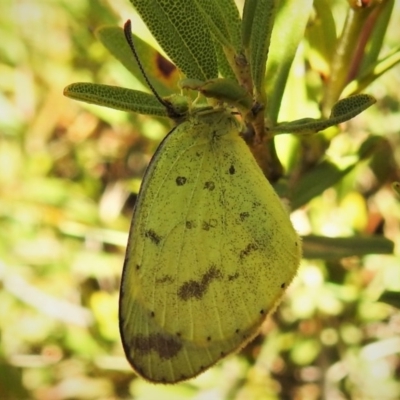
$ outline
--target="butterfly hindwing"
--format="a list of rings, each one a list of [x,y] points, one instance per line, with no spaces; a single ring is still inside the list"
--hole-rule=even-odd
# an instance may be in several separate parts
[[[150,381],[172,383],[195,376],[225,356],[241,347],[257,334],[262,322],[275,307],[287,286],[294,277],[300,258],[300,242],[279,199],[261,171],[239,133],[238,123],[227,111],[215,111],[195,114],[175,128],[161,144],[146,173],[134,212],[121,287],[120,310],[120,328],[127,357],[136,371]]]

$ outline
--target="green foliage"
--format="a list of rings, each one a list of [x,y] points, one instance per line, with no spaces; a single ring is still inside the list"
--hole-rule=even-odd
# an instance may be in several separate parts
[[[265,71],[267,58],[275,14],[275,2],[267,0],[249,0],[245,2],[243,12],[242,35],[243,50],[249,62],[251,74],[254,86],[260,100],[264,100],[263,95],[264,91]]]
[[[287,1],[279,1],[271,39],[271,43],[266,71],[267,80],[266,84],[267,98],[267,103],[266,114],[269,120],[275,123],[278,119],[279,112],[284,92],[290,69],[300,43],[302,41],[312,9],[312,1],[310,0],[299,2],[295,0],[289,0]]]
[[[239,12],[233,0],[222,0],[218,2],[211,0],[195,0],[201,12],[203,17],[207,22],[208,27],[211,31],[215,38],[222,46],[237,52],[241,51],[240,42],[240,26],[241,22]]]
[[[3,42],[0,57],[1,116],[0,121],[0,332],[0,399],[192,398],[213,392],[220,399],[347,398],[396,400],[400,397],[398,349],[400,198],[390,185],[399,179],[399,86],[398,7],[394,0],[374,1],[362,10],[344,0],[276,1],[274,13],[265,15],[251,9],[253,2],[247,0],[244,24],[233,1],[133,1],[140,19],[126,0],[98,2],[79,0],[72,2],[2,2],[0,17]],[[244,134],[259,162],[267,159],[265,172],[284,171],[274,185],[283,198],[288,199],[296,228],[304,237],[305,260],[281,307],[252,344],[194,381],[168,388],[148,385],[132,374],[123,355],[117,327],[118,285],[133,205],[141,177],[156,146],[168,129],[166,121],[134,114],[138,112],[167,117],[164,109],[149,92],[123,37],[121,23],[128,14],[133,21],[134,41],[150,80],[163,97],[183,91],[189,98],[193,89],[203,94],[198,103],[225,101],[240,111],[249,129]],[[139,29],[142,17],[170,61],[153,46],[154,40]],[[63,88],[72,82],[90,82],[68,85],[67,95],[84,101],[81,107],[61,95]],[[90,102],[136,112],[124,113],[86,104]],[[344,122],[371,104],[371,95],[377,99],[376,104],[353,120]],[[263,137],[261,153],[251,139],[254,132]],[[272,14],[271,24],[253,26],[249,21],[265,19]],[[230,84],[220,87],[219,78],[229,78]],[[344,98],[367,90],[353,101]],[[178,79],[193,78],[190,85],[185,81],[178,87]]]
[[[166,96],[173,93],[172,88],[178,84],[178,72],[175,66],[167,59],[161,55],[152,47],[135,35],[132,35],[139,56],[144,69],[148,77],[154,84],[155,90],[162,96]],[[132,53],[126,40],[123,29],[116,27],[106,27],[99,28],[96,32],[96,35],[101,42],[113,56],[117,59],[141,82],[144,87],[147,87],[147,83],[144,78]],[[138,109],[135,111],[141,113]]]
[[[326,119],[321,119],[305,118],[287,123],[283,123],[271,128],[272,132],[277,133],[288,133],[309,134],[316,133],[338,124],[349,120],[375,103],[375,99],[373,97],[365,94],[351,96],[338,101],[332,109],[330,116]]]
[[[195,2],[183,0],[176,0],[173,2],[166,0],[130,0],[159,43],[171,58],[187,77],[205,80],[217,77],[217,61],[214,47],[210,33],[206,23]]]
[[[164,106],[159,102],[155,96],[140,91],[113,86],[85,83],[74,83],[65,88],[64,93],[68,97],[94,104],[105,106],[123,111],[131,111],[143,114],[156,116],[167,117],[167,112]]]

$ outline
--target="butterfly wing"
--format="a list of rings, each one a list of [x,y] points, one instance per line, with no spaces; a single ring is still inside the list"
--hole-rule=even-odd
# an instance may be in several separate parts
[[[299,240],[279,199],[265,178],[243,140],[239,137],[237,123],[227,112],[195,116],[180,125],[167,136],[154,157],[144,179],[134,213],[121,286],[120,309],[120,329],[127,358],[138,373],[149,381],[171,383],[195,376],[228,354],[244,345],[256,335],[262,322],[274,308],[296,272],[301,254]]]

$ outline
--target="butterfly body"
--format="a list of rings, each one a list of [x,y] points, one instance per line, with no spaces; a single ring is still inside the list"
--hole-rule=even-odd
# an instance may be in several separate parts
[[[218,109],[194,113],[170,132],[159,147],[146,172],[134,211],[121,286],[120,307],[120,330],[127,358],[139,375],[153,382],[174,383],[197,375],[228,354],[241,348],[255,336],[267,315],[273,311],[296,272],[301,255],[300,241],[279,198],[271,187],[239,133],[239,124],[228,111]]]

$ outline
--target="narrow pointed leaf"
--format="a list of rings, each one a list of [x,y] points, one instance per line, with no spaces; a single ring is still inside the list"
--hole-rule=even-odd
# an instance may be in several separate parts
[[[214,42],[215,49],[217,58],[218,68],[219,73],[222,77],[236,80],[236,77],[234,72],[229,62],[221,44],[215,39]]]
[[[215,99],[236,107],[244,113],[249,112],[253,104],[252,98],[243,87],[242,87],[234,80],[222,78],[217,78],[206,82],[190,79],[185,79],[180,81],[181,88],[186,89],[196,90],[206,97]]]
[[[311,134],[326,129],[330,127],[349,120],[357,115],[375,103],[376,101],[372,96],[365,94],[359,94],[357,95],[350,96],[337,102],[332,109],[330,117],[327,119],[319,119],[307,118],[279,124],[277,126],[270,128],[270,131],[276,134],[281,133]]]
[[[180,0],[169,1],[165,0],[131,0],[131,2],[158,42],[171,59],[182,71],[189,78],[193,78],[205,80],[218,77],[217,61],[213,42],[207,25],[202,15],[194,1]]]
[[[371,106],[376,102],[375,98],[370,95],[366,94],[360,94],[356,95],[350,96],[339,101],[333,106],[329,119],[335,119],[340,123],[348,120],[352,118]]]
[[[140,58],[140,60],[149,79],[156,91],[160,96],[164,96],[175,93],[179,78],[179,72],[176,67],[156,50],[138,37],[133,34],[133,41]],[[141,72],[129,46],[126,41],[123,29],[116,27],[103,27],[96,31],[96,36],[115,58],[116,58],[146,87],[148,85]]]
[[[195,0],[207,23],[207,24],[213,35],[219,42],[223,46],[234,49],[239,52],[241,48],[240,35],[240,25],[241,23],[238,8],[233,0]]]
[[[326,77],[330,75],[330,66],[332,55],[332,51],[335,47],[337,38],[334,18],[332,13],[332,9],[330,4],[330,0],[315,0],[314,2],[315,16],[310,23],[306,30],[306,37],[309,45],[308,58],[313,70],[314,70]]]
[[[341,237],[328,237],[311,235],[302,237],[303,249],[304,258],[315,259],[336,260],[344,257],[363,256],[370,254],[393,254],[394,244],[392,241],[381,236],[363,236]]]
[[[382,293],[378,300],[378,301],[383,302],[399,309],[400,309],[400,292],[398,291],[386,291]]]
[[[253,82],[256,92],[260,94],[264,93],[264,85],[266,65],[275,13],[275,0],[247,0],[244,7],[243,14],[243,19],[242,32],[244,49],[250,63],[251,71]]]
[[[399,63],[400,63],[400,47],[398,47],[393,50],[384,58],[380,60],[368,70],[361,76],[355,80],[349,83],[343,91],[343,96],[346,96],[359,93],[377,79],[383,74],[391,69]]]
[[[303,39],[305,30],[313,4],[313,0],[306,0],[302,1],[294,0],[285,0],[279,2],[275,18],[274,27],[272,33],[271,42],[266,69],[267,81],[267,97],[266,114],[269,120],[273,122],[277,121],[282,98],[290,68],[297,50],[299,43]]]
[[[377,60],[382,49],[383,42],[389,25],[389,22],[391,18],[395,0],[386,0],[375,6],[375,7],[379,8],[379,15],[376,21],[374,21],[373,31],[369,39],[368,43],[366,47],[366,54],[364,55],[358,75],[364,75],[365,71],[370,69],[372,65],[376,63]]]
[[[291,194],[291,206],[293,210],[297,209],[306,204],[312,199],[337,183],[357,165],[359,160],[356,156],[350,157],[346,160],[342,160],[339,166],[328,160],[325,160],[321,162],[314,168],[304,175],[294,188]]]
[[[358,153],[340,160],[340,164],[336,164],[329,160],[325,159],[304,175],[301,178],[297,183],[290,194],[291,206],[293,210],[297,209],[306,204],[312,199],[322,193],[322,192],[338,183],[341,179],[355,168],[359,162],[369,157],[380,145],[382,138],[378,137],[369,137],[360,147]]]
[[[253,21],[255,16],[256,8],[256,1],[252,0],[245,0],[243,11],[242,23],[241,28],[242,46],[244,49],[248,49],[250,45],[250,41],[252,29]]]
[[[64,89],[64,95],[73,99],[111,108],[123,111],[129,111],[149,115],[164,117],[168,117],[166,108],[159,102],[155,96],[144,92],[113,86],[88,83],[75,83],[68,86]]]

